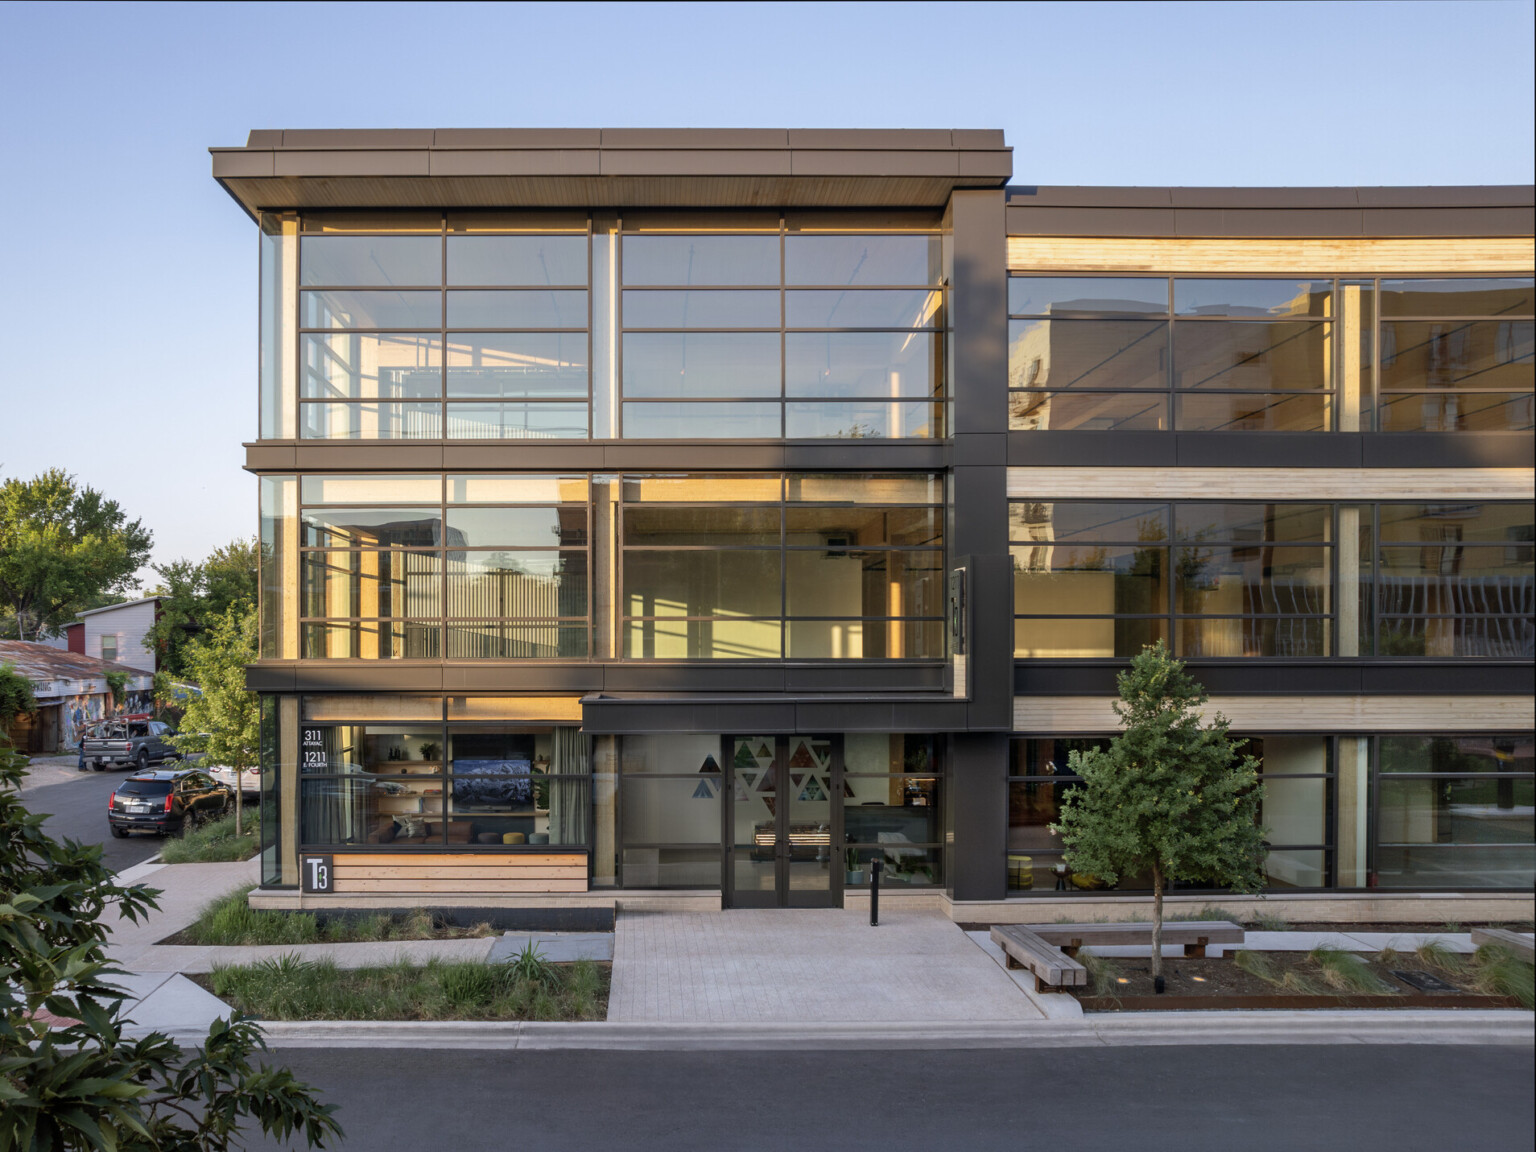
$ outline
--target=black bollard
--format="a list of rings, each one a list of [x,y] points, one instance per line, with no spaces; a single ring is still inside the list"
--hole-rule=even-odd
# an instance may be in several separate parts
[[[883,871],[883,859],[875,858],[870,862],[871,872],[870,907],[870,926],[878,926],[880,877]]]

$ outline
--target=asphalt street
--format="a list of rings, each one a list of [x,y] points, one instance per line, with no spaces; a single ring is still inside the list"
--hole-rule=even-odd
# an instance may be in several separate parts
[[[1532,1048],[1344,1045],[1319,1046],[1114,1047],[973,1051],[766,1052],[463,1051],[289,1049],[272,1054],[338,1105],[347,1149],[473,1152],[514,1148],[742,1152],[896,1150],[1176,1150],[1445,1152],[1467,1148],[1529,1151],[1534,1134]],[[290,1147],[251,1139],[251,1149]]]
[[[74,759],[35,759],[22,791],[22,799],[30,811],[49,814],[44,828],[58,839],[71,838],[84,842],[102,844],[105,863],[115,871],[121,871],[158,853],[163,843],[159,837],[136,833],[123,840],[110,836],[106,811],[109,797],[128,774],[127,770],[77,772]]]

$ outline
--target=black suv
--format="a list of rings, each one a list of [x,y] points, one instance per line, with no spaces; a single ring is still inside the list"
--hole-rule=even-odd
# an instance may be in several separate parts
[[[229,810],[234,792],[227,786],[217,782],[197,768],[136,773],[123,781],[110,798],[108,815],[112,836],[123,838],[133,831],[151,831],[161,835],[168,835],[217,817]]]

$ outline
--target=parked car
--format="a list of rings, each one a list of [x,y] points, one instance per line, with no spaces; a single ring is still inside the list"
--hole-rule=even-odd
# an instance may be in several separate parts
[[[109,823],[112,836],[122,838],[134,831],[146,831],[164,835],[174,834],[224,814],[233,804],[233,791],[198,769],[183,768],[135,773],[122,782],[109,799]]]
[[[259,796],[261,791],[260,768],[256,766],[245,768],[241,774],[241,789],[245,796]],[[228,765],[199,765],[217,781],[234,789],[236,771]]]
[[[86,730],[83,757],[97,772],[109,767],[130,767],[143,773],[153,765],[183,759],[168,739],[178,733],[165,723],[151,720],[146,716],[130,716],[99,722]]]

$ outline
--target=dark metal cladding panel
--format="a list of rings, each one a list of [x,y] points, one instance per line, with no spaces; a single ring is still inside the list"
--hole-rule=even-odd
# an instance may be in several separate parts
[[[296,466],[302,470],[330,470],[337,471],[375,469],[394,470],[417,470],[442,468],[445,451],[440,444],[398,443],[348,443],[313,441],[299,441],[295,447]]]
[[[1530,236],[1536,229],[1536,216],[1530,208],[1490,206],[1486,207],[1458,207],[1369,209],[1364,212],[1363,232],[1374,236]]]
[[[1484,467],[1525,468],[1536,466],[1536,440],[1530,433],[1512,432],[1488,432],[1408,433],[1371,433],[1362,438],[1362,464],[1367,467],[1430,468]]]
[[[296,686],[295,667],[291,664],[272,665],[259,663],[245,666],[246,688],[254,692],[293,692]]]
[[[838,150],[874,149],[887,150],[942,150],[958,146],[973,147],[978,146],[970,143],[961,144],[953,139],[952,131],[941,129],[790,129],[787,134],[788,147],[799,149]]]
[[[289,149],[331,150],[338,149],[427,149],[433,145],[434,129],[298,129],[282,131],[282,147]]]
[[[1007,851],[1006,777],[1008,761],[1008,737],[1006,733],[958,732],[950,738],[948,751],[946,811],[947,837],[953,843],[947,858],[947,890],[954,901],[1000,900],[1006,897],[1006,870],[1001,866]]]
[[[606,665],[605,686],[608,691],[659,693],[684,692],[712,693],[731,692],[757,692],[781,695],[784,690],[784,670],[776,665],[749,666],[725,664],[666,664],[634,662]]]
[[[293,471],[297,465],[297,454],[295,446],[290,443],[265,443],[257,442],[244,444],[246,452],[245,469],[254,472],[272,472]]]
[[[850,176],[854,177],[917,176],[954,178],[961,175],[960,154],[953,151],[928,151],[820,150],[797,148],[791,153],[791,171],[796,176]]]
[[[853,440],[828,443],[790,442],[783,447],[783,466],[792,470],[863,470],[908,469],[938,470],[946,466],[948,453],[941,443],[885,443],[875,440]]]
[[[790,133],[782,129],[621,128],[617,129],[599,129],[603,148],[700,149],[784,149],[791,146]]]
[[[1530,207],[1536,204],[1536,185],[1384,186],[1362,187],[1356,190],[1361,206],[1370,208],[1391,207]]]
[[[1362,463],[1361,433],[1212,432],[1175,433],[1177,465],[1183,467],[1357,467]]]
[[[477,129],[436,129],[433,134],[433,146],[438,149],[468,148],[481,149],[595,149],[602,145],[602,131],[597,129],[516,128],[481,128]]]
[[[574,442],[563,444],[543,444],[519,441],[490,444],[480,442],[446,442],[442,449],[444,466],[450,470],[465,470],[489,468],[601,470],[605,463],[603,445]]]
[[[1128,237],[1177,235],[1178,221],[1176,213],[1170,208],[1134,207],[1127,208],[1109,207],[1061,206],[1021,207],[1013,204],[1007,208],[1006,225],[1008,235],[1029,236],[1119,236]]]
[[[391,664],[385,663],[312,661],[295,665],[295,688],[300,691],[317,692],[358,691],[387,692],[441,692],[444,687],[444,666],[438,663],[413,663]]]
[[[1181,208],[1176,211],[1178,236],[1238,236],[1293,237],[1353,236],[1362,234],[1362,215],[1359,209],[1351,207],[1321,209],[1299,208]]]
[[[1007,427],[1007,279],[1003,197],[1001,191],[963,191],[954,193],[951,204],[952,248],[952,279],[949,296],[950,316],[955,352],[951,359],[956,433],[996,433]]]
[[[1481,694],[1529,696],[1536,688],[1532,662],[1487,662],[1465,661],[1458,663],[1433,663],[1369,665],[1362,668],[1362,693],[1370,694],[1477,695]]]
[[[1007,454],[1009,437],[1005,432],[987,433],[961,433],[954,437],[952,448],[952,461],[957,466],[981,467],[986,466],[1004,466],[1008,463]]]
[[[588,693],[602,690],[605,685],[604,668],[597,664],[550,664],[536,663],[516,664],[485,661],[445,664],[442,675],[444,689],[449,692],[473,692],[477,693],[518,692],[547,694],[558,693]]]
[[[1080,466],[1086,461],[1098,462],[1108,466],[1175,466],[1178,462],[1176,437],[1166,432],[1123,432],[1085,430],[1081,431],[1048,431],[1010,432],[1007,438],[1009,466]]]
[[[428,149],[414,150],[296,151],[286,150],[275,153],[275,175],[282,177],[426,177],[430,174]]]
[[[791,153],[784,150],[768,150],[636,149],[620,150],[609,147],[599,152],[599,170],[603,176],[688,176],[695,175],[786,176],[791,174]]]
[[[942,690],[944,682],[944,669],[942,665],[916,666],[851,663],[847,665],[831,665],[790,666],[784,669],[785,690],[791,693],[916,693]]]
[[[744,470],[776,470],[784,467],[786,448],[780,444],[726,444],[718,442],[629,442],[607,442],[603,446],[603,467],[640,471],[676,471],[683,467],[691,471]]]

